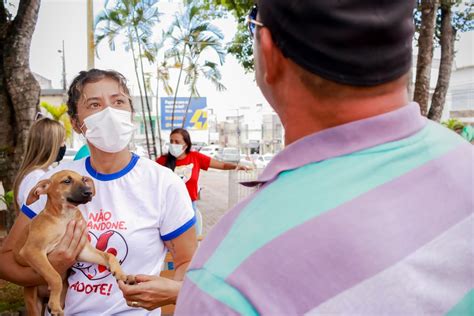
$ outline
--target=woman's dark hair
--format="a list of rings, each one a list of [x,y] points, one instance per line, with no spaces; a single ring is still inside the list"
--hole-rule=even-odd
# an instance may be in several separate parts
[[[78,76],[75,77],[70,86],[68,90],[68,102],[67,100],[68,112],[70,118],[74,118],[77,114],[77,105],[79,100],[83,93],[84,86],[89,83],[94,83],[99,81],[105,78],[109,78],[114,80],[118,82],[124,93],[128,98],[133,112],[133,106],[129,90],[126,84],[126,79],[123,75],[116,71],[110,70],[91,69],[87,71],[81,71]]]
[[[174,134],[178,134],[182,135],[183,139],[187,146],[185,153],[188,154],[191,150],[192,144],[189,132],[185,129],[180,128],[176,128],[171,132],[170,136]],[[176,157],[168,153],[166,157],[166,162],[165,166],[169,168],[174,171],[176,166]]]

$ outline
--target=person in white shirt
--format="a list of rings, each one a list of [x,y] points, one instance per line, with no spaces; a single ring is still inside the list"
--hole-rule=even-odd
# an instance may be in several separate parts
[[[68,278],[69,285],[65,303],[65,315],[107,315],[117,314],[136,315],[160,315],[160,307],[175,302],[187,267],[197,247],[194,212],[184,184],[172,171],[129,151],[128,146],[134,130],[131,99],[123,76],[117,72],[93,69],[79,73],[68,90],[68,106],[72,124],[76,132],[84,134],[90,149],[90,157],[64,164],[45,174],[45,178],[60,170],[68,169],[93,178],[97,194],[90,203],[78,206],[87,222],[70,223],[61,243],[49,256],[50,261],[63,276],[71,268]],[[159,283],[160,291],[154,291],[154,298],[143,294],[133,300],[126,300],[110,272],[104,266],[74,261],[87,239],[100,250],[115,254],[125,273],[135,275],[139,284],[134,285],[136,290],[144,293],[141,275],[152,275],[154,282]],[[33,270],[14,265],[0,270],[0,277],[7,271],[10,280],[20,284],[39,284],[43,283]],[[21,236],[21,229],[43,208],[45,202],[41,200],[30,205],[25,205],[10,234],[13,242]],[[168,249],[174,257],[176,274],[173,280],[159,277],[165,256]],[[25,270],[20,276],[20,270]]]
[[[29,130],[26,149],[24,158],[17,173],[13,186],[15,211],[19,212],[20,208],[25,202],[30,190],[46,172],[50,169],[51,165],[62,160],[66,151],[65,138],[65,130],[61,123],[46,117],[37,120],[33,123]]]

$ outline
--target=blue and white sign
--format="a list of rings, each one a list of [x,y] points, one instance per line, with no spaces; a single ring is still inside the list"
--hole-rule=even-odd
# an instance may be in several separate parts
[[[207,100],[205,97],[195,98],[177,97],[174,109],[174,122],[172,127],[172,122],[174,97],[161,97],[161,128],[164,130],[171,130],[174,128],[181,127],[186,111],[189,102],[189,107],[187,113],[184,126],[185,129],[194,130],[208,130],[207,111],[206,109],[207,105]]]

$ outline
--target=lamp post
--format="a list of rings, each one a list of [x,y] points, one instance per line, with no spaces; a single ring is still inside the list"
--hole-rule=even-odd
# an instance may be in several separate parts
[[[94,68],[95,58],[94,51],[95,47],[94,38],[94,31],[93,4],[93,0],[87,0],[87,68],[88,70]]]
[[[240,120],[241,119],[240,115],[240,111],[243,110],[250,110],[250,107],[246,106],[241,106],[243,107],[238,106],[240,107],[230,109],[233,110],[237,112],[237,117],[236,122],[237,126],[236,130],[237,136],[237,146],[240,154],[241,146],[241,133],[242,135]]]
[[[62,50],[58,50],[57,49],[58,53],[62,53],[62,86],[64,91],[68,90],[67,89],[66,74],[65,56],[64,39],[62,42]]]

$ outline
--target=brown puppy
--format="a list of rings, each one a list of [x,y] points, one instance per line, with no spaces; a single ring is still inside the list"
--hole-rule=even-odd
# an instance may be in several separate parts
[[[95,193],[95,188],[92,179],[69,170],[63,170],[52,175],[50,179],[40,181],[30,192],[26,204],[30,204],[38,200],[41,194],[47,194],[48,198],[45,209],[36,216],[27,227],[24,236],[14,248],[15,259],[20,265],[32,267],[35,271],[43,277],[48,284],[50,291],[50,296],[48,305],[53,315],[63,315],[62,304],[68,287],[63,285],[63,281],[60,275],[49,262],[47,256],[58,244],[65,233],[67,224],[72,220],[79,221],[84,219],[77,206],[90,202]],[[99,251],[87,242],[76,260],[80,261],[94,263],[107,266],[117,280],[127,281],[127,277],[123,272],[119,263],[113,255]],[[37,289],[33,288],[25,288],[25,301],[28,311],[28,315],[40,315],[37,300]]]

